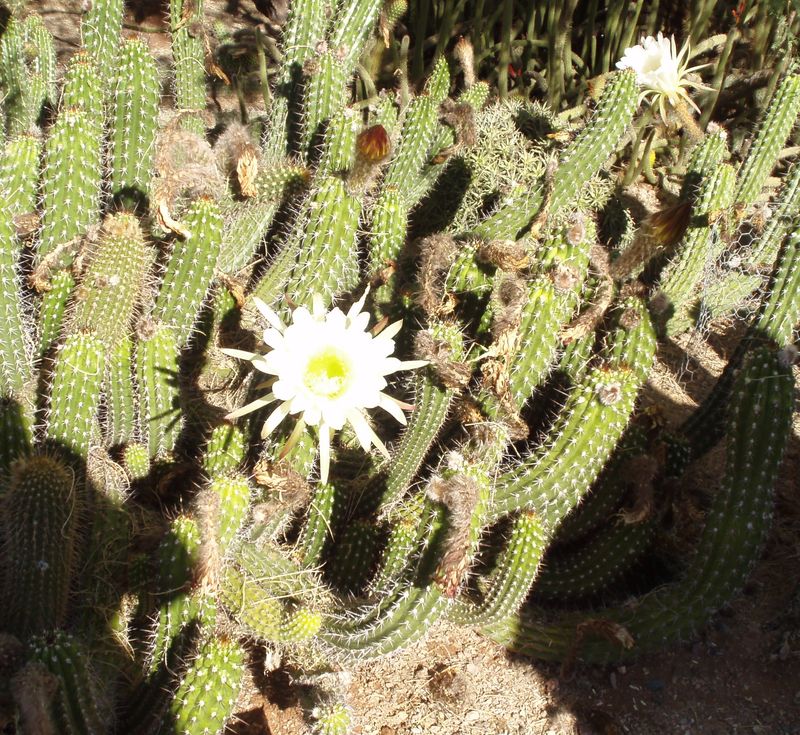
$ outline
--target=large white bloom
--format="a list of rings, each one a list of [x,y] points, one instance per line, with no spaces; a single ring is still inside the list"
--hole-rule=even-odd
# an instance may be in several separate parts
[[[682,98],[699,113],[699,109],[689,96],[686,88],[709,90],[708,86],[686,79],[688,74],[707,65],[687,67],[689,49],[688,42],[677,52],[674,35],[667,40],[660,31],[656,37],[648,36],[641,39],[640,44],[626,49],[622,58],[616,65],[618,69],[632,69],[636,73],[639,86],[643,89],[639,100],[647,99],[658,102],[662,119],[666,119],[666,101],[676,108]]]
[[[382,392],[389,374],[426,365],[426,361],[401,361],[391,355],[394,350],[394,337],[403,325],[401,321],[393,323],[374,336],[367,329],[371,314],[362,311],[367,293],[344,314],[338,307],[326,312],[321,297],[315,296],[311,312],[305,307],[297,307],[292,314],[292,322],[288,327],[271,308],[255,296],[253,301],[270,326],[263,334],[263,340],[271,349],[264,354],[232,349],[222,350],[225,354],[250,361],[255,368],[273,377],[259,385],[272,390],[254,401],[230,413],[226,418],[235,418],[275,402],[279,404],[265,421],[261,434],[264,439],[290,414],[301,416],[287,443],[287,449],[296,442],[306,425],[318,427],[320,450],[320,479],[327,482],[330,460],[330,441],[332,432],[341,429],[346,421],[351,424],[362,447],[368,451],[373,444],[388,458],[388,451],[365,417],[365,409],[381,407],[404,425],[406,420],[402,409],[411,410],[410,406]]]

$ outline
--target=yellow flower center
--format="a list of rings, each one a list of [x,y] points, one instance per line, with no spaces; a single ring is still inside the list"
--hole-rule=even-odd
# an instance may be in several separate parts
[[[309,359],[304,372],[304,385],[313,393],[319,396],[332,399],[340,397],[349,386],[351,374],[351,364],[346,354],[334,347],[326,347]]]

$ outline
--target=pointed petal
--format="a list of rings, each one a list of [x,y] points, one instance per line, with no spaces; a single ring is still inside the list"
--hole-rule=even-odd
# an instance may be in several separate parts
[[[387,375],[400,371],[417,369],[428,365],[430,361],[424,360],[419,360],[403,361],[397,360],[388,370],[384,370],[382,374]]]
[[[347,313],[347,318],[352,319],[356,317],[362,311],[367,297],[370,290],[370,286],[368,284],[361,298],[351,306]]]
[[[224,417],[227,419],[237,418],[248,413],[255,411],[275,401],[276,399],[272,393],[269,393],[231,412]]]
[[[319,427],[320,463],[320,483],[327,483],[330,464],[330,444],[331,434],[329,426],[323,422]]]
[[[235,358],[240,359],[251,361],[260,356],[256,353],[230,348],[221,348],[220,351],[224,354]]]
[[[375,335],[375,339],[392,339],[398,334],[401,329],[403,324],[403,320],[398,320],[387,326]]]
[[[262,439],[266,438],[282,421],[289,413],[290,409],[290,402],[284,402],[275,409],[266,420],[262,428],[261,435]]]
[[[277,313],[262,300],[258,296],[253,296],[252,299],[257,308],[271,326],[281,333],[287,328]]]
[[[402,407],[408,404],[403,404],[390,396],[381,393],[379,403],[378,405],[386,411],[402,425],[406,425],[407,421],[405,415],[402,410]]]
[[[390,457],[388,450],[369,424],[362,413],[356,409],[351,409],[348,413],[348,419],[353,427],[359,442],[364,449],[368,451],[373,444],[388,460]]]

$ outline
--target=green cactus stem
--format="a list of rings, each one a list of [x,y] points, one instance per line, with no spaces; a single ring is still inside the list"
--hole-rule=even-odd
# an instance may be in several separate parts
[[[4,211],[13,218],[35,212],[37,206],[40,163],[42,144],[40,137],[35,134],[24,134],[7,140],[0,156],[0,191],[5,198]]]
[[[692,220],[675,258],[662,274],[660,289],[651,302],[656,314],[665,325],[668,335],[675,335],[691,323],[687,315],[696,305],[697,298],[696,291],[708,269],[713,265],[725,246],[721,230],[725,226],[719,219],[732,201],[735,177],[732,167],[723,163],[703,182],[692,210]]]
[[[145,197],[149,190],[153,167],[160,97],[160,83],[156,63],[144,42],[138,39],[130,39],[125,41],[121,48],[113,94],[113,103],[111,113],[111,149],[110,160],[112,196],[134,204]]]
[[[757,348],[751,353],[737,380],[731,403],[730,425],[725,476],[706,519],[706,526],[693,558],[678,581],[649,593],[633,605],[595,610],[590,616],[561,613],[558,623],[550,622],[534,609],[489,627],[485,631],[490,637],[521,653],[539,658],[595,661],[628,658],[659,647],[669,641],[695,635],[711,614],[728,601],[742,586],[757,557],[769,527],[775,481],[791,426],[792,391],[793,379],[774,348]],[[614,632],[615,644],[602,631]]]
[[[516,612],[522,604],[539,573],[543,553],[547,537],[536,514],[531,511],[524,511],[514,518],[509,539],[492,576],[488,581],[488,588],[480,602],[460,601],[448,612],[449,618],[459,623],[470,625],[487,625],[501,620]]]
[[[59,731],[69,735],[103,735],[113,723],[113,714],[103,703],[103,695],[98,681],[92,673],[88,653],[79,640],[61,631],[51,634],[32,639],[30,649],[32,657],[43,664],[56,678],[59,684],[54,702],[56,719],[60,727]]]
[[[108,357],[104,382],[104,390],[106,402],[105,423],[105,435],[109,445],[122,445],[127,444],[136,438],[136,418],[135,389],[133,373],[133,341],[126,335],[117,341]]]
[[[170,0],[170,28],[175,76],[175,100],[178,111],[186,114],[181,118],[181,125],[186,129],[201,135],[204,133],[205,125],[200,114],[206,109],[206,84],[204,34],[204,0]]]
[[[572,390],[565,406],[543,445],[517,466],[498,478],[492,512],[496,516],[530,505],[540,513],[546,530],[553,529],[589,489],[619,440],[631,414],[638,391],[650,369],[655,349],[655,336],[647,313],[640,302],[631,300],[619,312],[620,324],[606,347],[607,360],[589,371],[583,381]]]
[[[201,307],[210,286],[222,242],[223,221],[217,204],[209,199],[201,198],[192,203],[183,221],[189,235],[175,240],[153,313],[154,318],[173,330],[174,339],[179,348],[184,347],[189,341]]]
[[[185,735],[209,735],[222,732],[226,723],[233,714],[244,672],[244,651],[237,641],[208,635],[200,643],[197,654],[183,677],[170,706],[171,720],[168,724],[169,731]]]
[[[96,62],[103,89],[107,90],[112,88],[114,74],[117,67],[117,58],[121,44],[122,21],[124,0],[93,0],[82,19],[81,32],[84,49],[91,54]]]
[[[94,436],[96,415],[99,406],[106,354],[106,344],[92,333],[78,333],[70,335],[57,354],[51,386],[49,412],[47,424],[47,438],[71,451],[78,457],[86,459]]]
[[[793,127],[800,113],[800,75],[794,74],[786,77],[778,87],[739,172],[737,185],[733,200],[738,206],[747,207],[753,203],[760,192],[766,179],[774,167],[781,149]]]
[[[16,271],[18,253],[20,249],[11,218],[12,211],[4,199],[0,194],[0,397],[13,397],[18,401],[29,401],[26,392],[32,376],[32,364],[31,345],[28,336],[30,331],[27,325],[22,305],[18,278]]]
[[[151,320],[146,320],[138,329],[140,338],[136,352],[137,381],[139,392],[139,423],[147,439],[151,459],[165,456],[175,448],[183,426],[180,406],[179,366],[178,362],[179,348],[173,329],[167,325],[155,323]]]
[[[5,584],[14,586],[5,588],[7,628],[22,636],[55,628],[63,624],[67,611],[68,597],[76,560],[76,536],[78,529],[79,512],[74,475],[71,469],[54,456],[42,455],[20,460],[12,466],[10,482],[4,495],[2,520],[6,565]]]
[[[243,461],[247,450],[247,439],[241,429],[230,424],[223,424],[213,429],[208,441],[203,459],[203,469],[208,476],[213,478],[235,472]]]

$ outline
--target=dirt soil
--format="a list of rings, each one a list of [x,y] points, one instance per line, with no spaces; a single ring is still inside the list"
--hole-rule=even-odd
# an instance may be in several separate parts
[[[794,432],[781,475],[776,523],[763,556],[742,595],[717,615],[698,638],[624,666],[578,667],[569,681],[560,676],[559,667],[511,655],[471,630],[439,624],[424,641],[387,658],[354,667],[344,675],[359,735],[675,735],[800,735],[800,420],[796,416]],[[706,340],[695,336],[663,348],[644,400],[660,406],[666,424],[678,423],[710,387],[726,360],[728,325],[718,325]],[[242,735],[301,735],[308,727],[295,690],[281,669],[267,676],[269,697],[253,693],[228,731]],[[144,36],[164,65],[168,65],[169,45],[159,0],[129,1],[125,32]],[[41,0],[32,2],[56,36],[62,61],[77,47],[81,0]],[[205,0],[209,18],[243,29],[263,20],[251,0]],[[723,456],[719,447],[684,478],[685,493],[702,495],[718,484]],[[220,104],[229,109],[236,107],[231,95]]]

